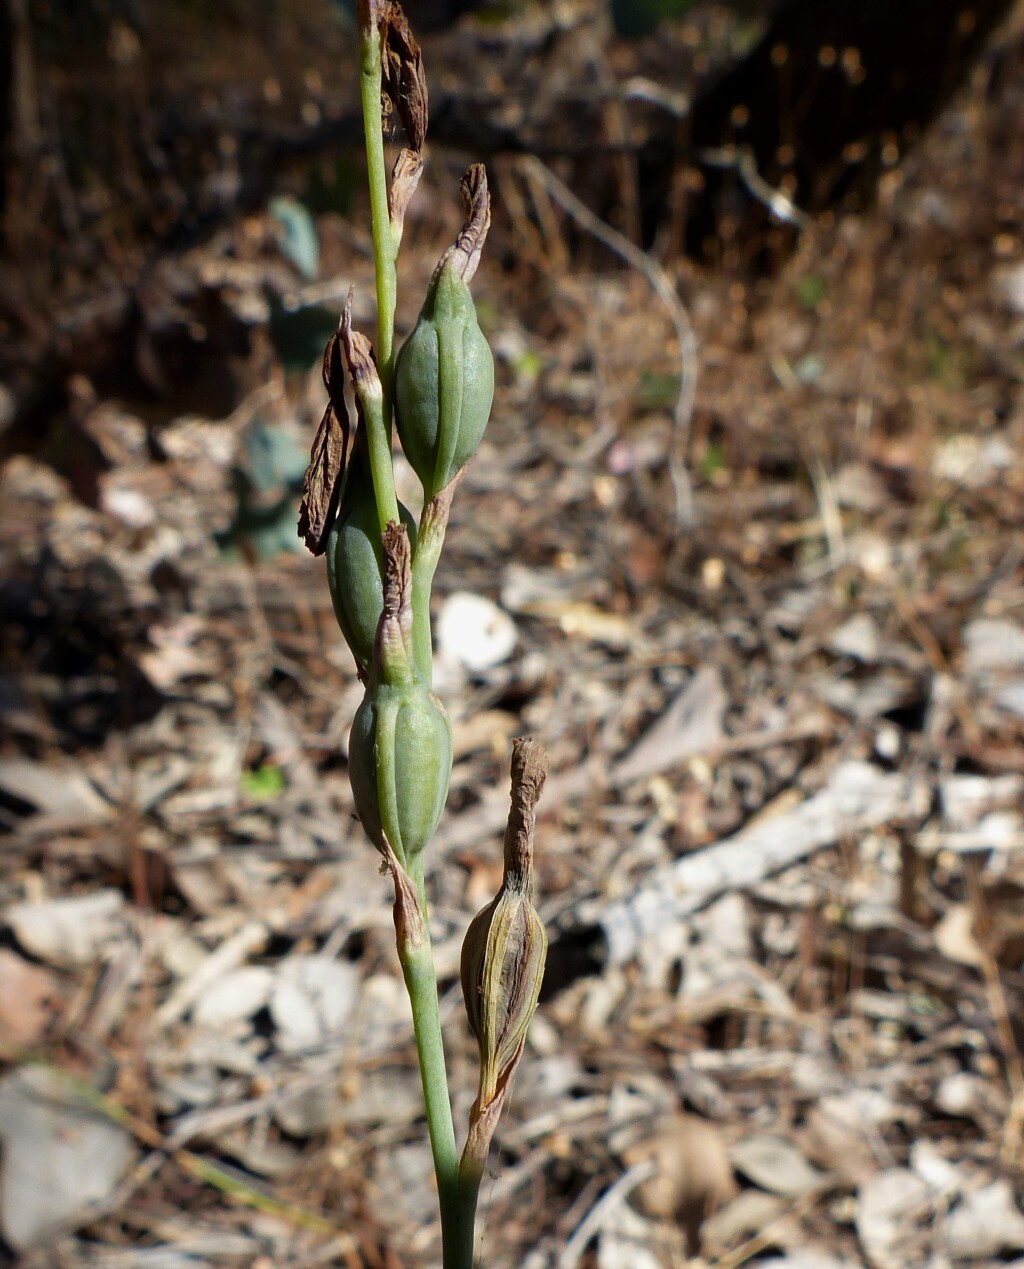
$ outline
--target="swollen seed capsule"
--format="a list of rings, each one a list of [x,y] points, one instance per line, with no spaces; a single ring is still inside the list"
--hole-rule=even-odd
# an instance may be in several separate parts
[[[427,502],[443,490],[474,454],[482,438],[490,413],[494,388],[493,354],[478,324],[473,298],[454,258],[441,268],[424,303],[417,325],[398,355],[395,373],[395,403],[397,427],[406,456],[421,481]]]
[[[372,659],[375,635],[382,610],[384,560],[379,522],[368,461],[363,450],[357,449],[346,475],[339,513],[330,535],[326,551],[328,583],[338,624],[359,665],[368,672]],[[411,539],[415,543],[415,521],[407,508],[400,504],[399,511]]]
[[[452,734],[450,720],[438,697],[418,680],[396,686],[373,681],[356,713],[349,739],[349,772],[356,810],[371,841],[386,855],[386,841],[403,864],[407,868],[434,834],[446,801],[452,766]]]
[[[536,807],[546,775],[546,756],[539,746],[525,737],[513,742],[511,807],[504,842],[504,869],[502,885],[496,897],[478,913],[470,925],[462,948],[461,980],[469,1024],[478,1041],[480,1058],[479,1091],[474,1113],[479,1118],[504,1090],[520,1059],[528,1027],[537,1006],[545,967],[547,937],[541,920],[533,905],[533,857]]]
[[[547,946],[545,928],[528,895],[504,884],[498,896],[476,916],[468,929],[462,952],[461,977],[469,1024],[479,1044],[480,1062],[479,1104],[484,1107],[498,1092],[519,1059],[529,1023],[535,1011],[543,977]]]

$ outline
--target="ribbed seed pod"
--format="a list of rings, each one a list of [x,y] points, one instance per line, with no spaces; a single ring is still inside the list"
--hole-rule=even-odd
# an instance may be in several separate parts
[[[452,732],[449,717],[437,696],[418,681],[400,686],[373,682],[355,715],[349,743],[349,772],[356,810],[371,841],[386,855],[385,841],[390,844],[398,858],[407,868],[434,834],[446,802],[452,766]]]
[[[364,445],[358,443],[347,470],[338,514],[327,543],[327,577],[335,613],[340,628],[360,667],[367,673],[372,660],[375,637],[383,606],[384,554],[369,462]],[[399,513],[414,544],[416,532],[414,517],[404,505],[399,504]]]
[[[396,424],[406,456],[422,482],[427,502],[442,491],[474,454],[482,438],[490,414],[494,389],[493,355],[479,325],[471,293],[460,272],[458,261],[454,258],[444,265],[433,283],[416,326],[399,353],[395,373]]]
[[[481,1060],[479,1099],[483,1105],[493,1099],[512,1062],[518,1059],[538,999],[548,944],[543,924],[529,899],[511,889],[505,889],[477,916],[467,933],[463,963],[463,984],[470,1026],[478,1040]]]
[[[533,905],[533,842],[536,803],[545,777],[543,752],[530,740],[515,741],[512,764],[512,805],[504,845],[504,877],[498,895],[476,916],[470,926],[462,948],[461,979],[469,1023],[477,1039],[480,1053],[480,1083],[474,1114],[479,1117],[504,1089],[520,1058],[530,1020],[535,1012],[543,977],[547,946],[545,929]]]
[[[349,772],[356,808],[368,835],[386,858],[388,844],[406,869],[432,837],[446,802],[452,766],[452,729],[446,710],[417,672],[413,648],[411,551],[408,534],[404,527],[391,522],[383,536],[384,572],[382,611],[377,630],[366,695],[355,716],[349,741]]]

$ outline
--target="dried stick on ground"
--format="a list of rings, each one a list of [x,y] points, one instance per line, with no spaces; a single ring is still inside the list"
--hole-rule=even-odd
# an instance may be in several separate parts
[[[693,522],[693,496],[685,458],[695,399],[698,371],[696,337],[687,312],[671,279],[663,267],[617,231],[599,218],[535,156],[524,156],[516,165],[526,179],[538,183],[580,225],[632,267],[644,275],[668,312],[675,331],[679,353],[680,387],[674,412],[673,442],[670,448],[669,462],[675,496],[675,516],[677,529],[689,528]]]

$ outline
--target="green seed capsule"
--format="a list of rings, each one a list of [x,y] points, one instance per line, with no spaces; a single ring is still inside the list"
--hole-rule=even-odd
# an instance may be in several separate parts
[[[484,433],[493,400],[494,372],[492,353],[478,323],[472,296],[455,260],[448,261],[436,276],[415,328],[398,355],[395,373],[395,403],[397,427],[407,458],[421,480],[427,502],[443,490],[474,454]]]
[[[326,552],[328,583],[338,624],[359,665],[367,672],[371,663],[377,626],[382,612],[384,560],[379,523],[368,459],[363,448],[357,448],[346,475],[339,513],[330,535]],[[399,512],[413,542],[416,536],[415,521],[407,508],[400,504]]]
[[[438,697],[416,679],[400,685],[373,681],[355,716],[349,742],[349,773],[357,812],[370,839],[386,857],[386,841],[406,868],[431,838],[443,813],[452,769],[452,732],[449,718]]]

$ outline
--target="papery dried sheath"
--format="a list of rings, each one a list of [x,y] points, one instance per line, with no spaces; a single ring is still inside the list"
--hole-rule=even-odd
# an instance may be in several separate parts
[[[345,470],[350,431],[350,420],[344,396],[344,377],[339,336],[334,334],[328,342],[324,353],[322,374],[329,401],[313,442],[310,460],[303,482],[298,532],[313,555],[324,554],[337,511],[338,499]]]
[[[390,220],[395,250],[397,251],[402,239],[406,212],[422,175],[424,164],[422,156],[418,151],[407,148],[401,151],[393,169],[392,181],[388,197]]]
[[[418,153],[423,149],[429,120],[428,91],[421,50],[398,3],[377,3],[367,7],[374,12],[382,42],[382,112],[385,118],[394,110],[398,112],[412,149]]]

